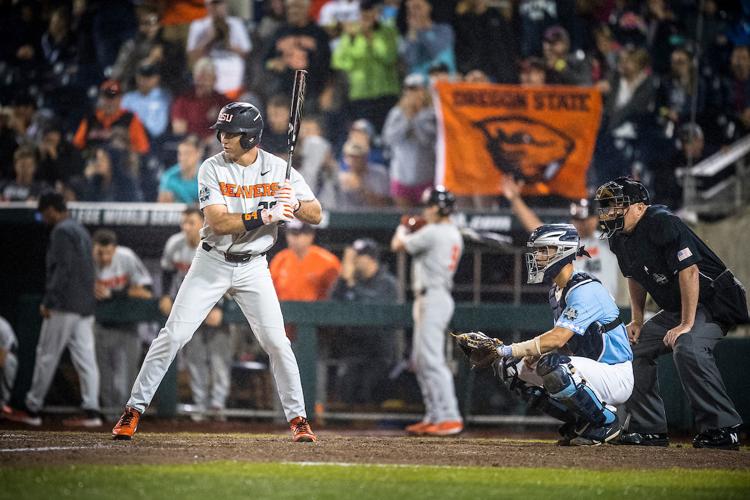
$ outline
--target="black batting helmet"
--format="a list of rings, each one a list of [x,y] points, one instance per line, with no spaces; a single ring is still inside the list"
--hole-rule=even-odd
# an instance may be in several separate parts
[[[443,186],[438,185],[434,187],[428,188],[423,192],[422,199],[422,203],[428,206],[437,205],[439,208],[439,214],[443,216],[449,215],[453,212],[455,203],[455,196]]]
[[[248,150],[259,144],[264,126],[263,119],[259,110],[251,104],[240,102],[231,102],[223,107],[218,114],[217,121],[209,128],[217,130],[217,139],[221,141],[220,132],[243,134],[240,138],[240,144],[242,148]]]

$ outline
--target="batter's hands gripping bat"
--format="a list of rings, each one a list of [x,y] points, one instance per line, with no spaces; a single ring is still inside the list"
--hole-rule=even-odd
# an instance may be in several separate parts
[[[307,75],[307,71],[303,70],[296,70],[295,73],[288,128],[288,155],[285,180],[289,182],[290,178],[294,151],[296,144],[300,127],[300,123],[303,109]]]

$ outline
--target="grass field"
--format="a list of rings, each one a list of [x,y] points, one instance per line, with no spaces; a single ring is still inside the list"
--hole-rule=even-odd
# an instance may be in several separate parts
[[[655,471],[595,471],[583,469],[515,468],[337,464],[260,463],[217,461],[182,465],[130,465],[124,466],[78,465],[10,467],[0,469],[0,499],[46,499],[63,497],[82,499],[164,498],[217,500],[230,498],[339,499],[441,499],[528,498],[551,497],[575,499],[584,498],[627,498],[640,499],[665,498],[700,498],[723,499],[750,497],[750,471],[666,469]]]

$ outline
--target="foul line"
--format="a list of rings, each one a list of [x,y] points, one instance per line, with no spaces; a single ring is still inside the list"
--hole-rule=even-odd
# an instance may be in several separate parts
[[[5,449],[0,449],[0,453],[23,452],[42,452],[49,451],[72,450],[86,449],[99,448],[104,448],[106,447],[96,446],[93,447],[89,446],[63,446],[61,447],[47,447],[27,448]]]

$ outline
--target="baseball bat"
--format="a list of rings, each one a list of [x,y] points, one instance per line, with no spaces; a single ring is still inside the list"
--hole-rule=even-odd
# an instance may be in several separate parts
[[[494,248],[507,248],[513,245],[513,238],[509,236],[487,231],[477,231],[470,228],[464,227],[459,229],[460,232],[464,238],[470,241],[488,246]]]
[[[288,155],[285,179],[289,182],[290,178],[294,151],[296,144],[300,127],[300,123],[303,109],[306,84],[307,71],[303,70],[296,70],[294,80],[287,136],[288,140]]]

